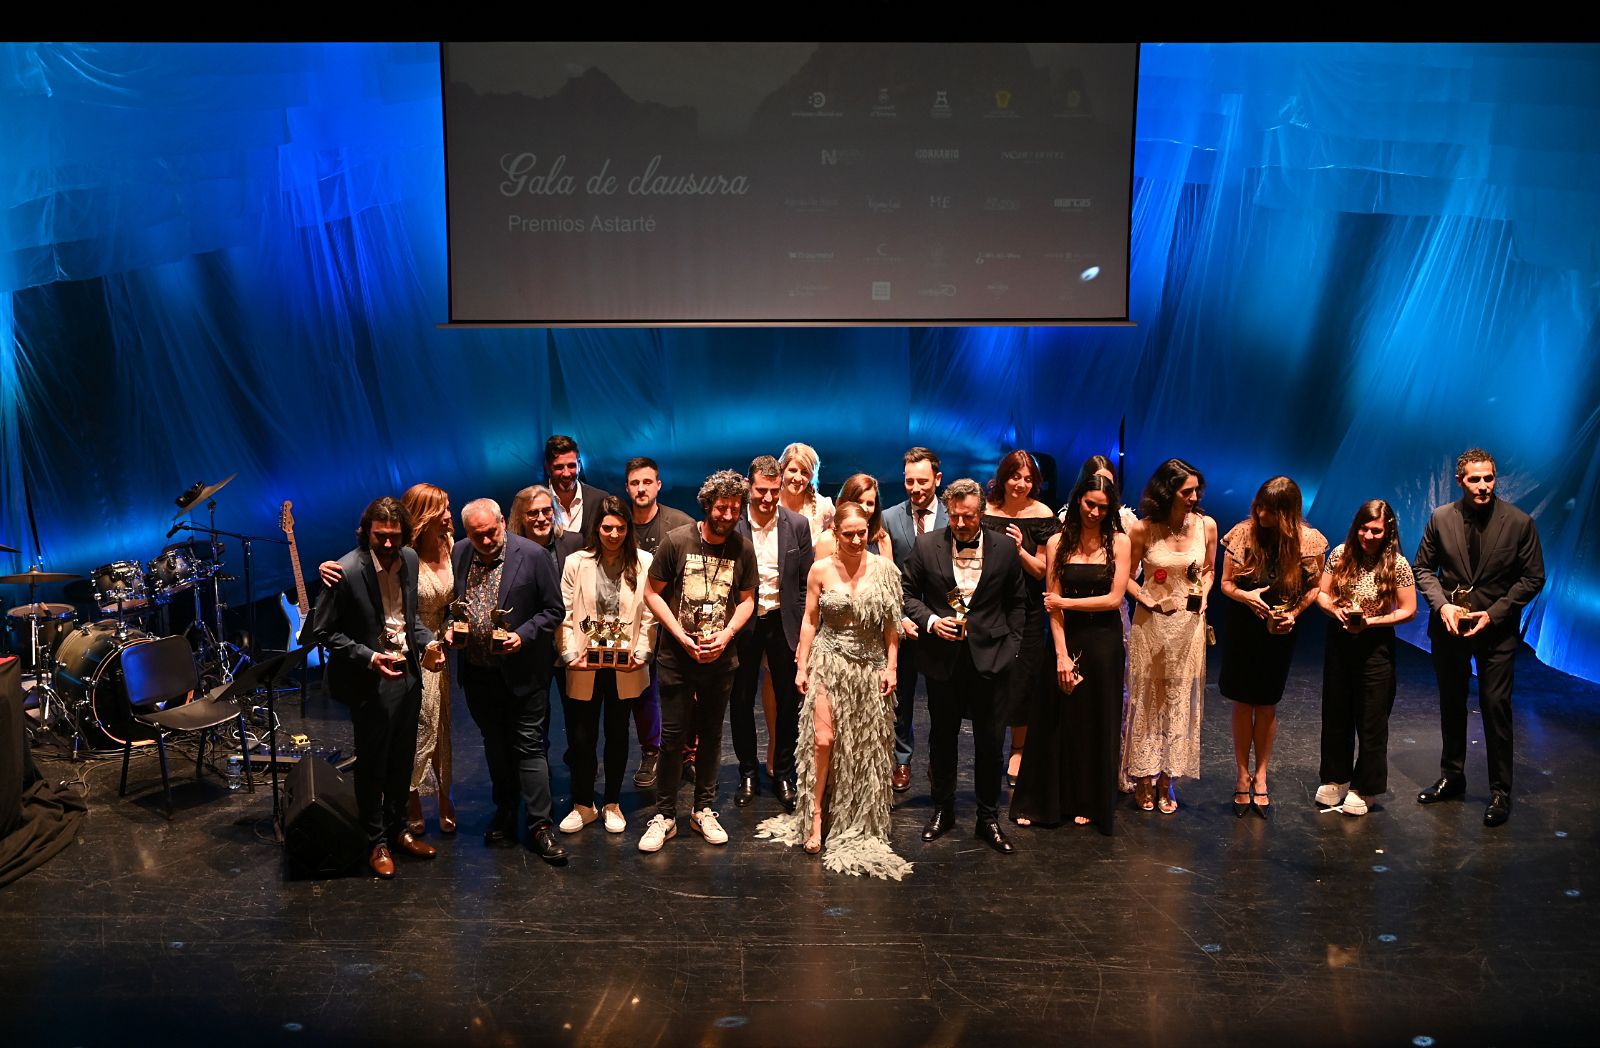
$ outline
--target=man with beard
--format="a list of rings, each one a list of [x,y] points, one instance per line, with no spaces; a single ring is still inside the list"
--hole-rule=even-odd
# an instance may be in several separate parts
[[[414,760],[421,703],[421,664],[434,671],[443,664],[443,651],[419,619],[417,608],[418,557],[410,546],[411,520],[397,498],[383,497],[367,505],[358,527],[359,547],[339,560],[340,577],[319,600],[303,643],[321,643],[329,653],[326,668],[331,697],[350,706],[357,760],[354,778],[359,817],[368,837],[370,870],[384,880],[396,875],[391,849],[420,858],[433,858],[437,849],[415,838],[406,828],[406,808]]]
[[[610,493],[580,481],[581,467],[578,444],[569,436],[559,434],[550,436],[545,446],[544,459],[548,481],[556,497],[555,506],[556,522],[568,532],[581,532],[585,547],[592,542],[598,521],[600,501]]]
[[[1522,612],[1545,583],[1541,543],[1531,516],[1496,496],[1496,462],[1488,452],[1474,447],[1457,458],[1456,479],[1465,497],[1434,510],[1425,528],[1413,564],[1417,583],[1432,609],[1428,628],[1440,696],[1442,744],[1441,777],[1418,795],[1421,804],[1464,798],[1468,685],[1476,661],[1491,795],[1484,817],[1485,826],[1496,827],[1508,820],[1511,807],[1513,733],[1511,699]]]
[[[724,844],[728,839],[714,807],[723,720],[738,661],[733,640],[753,613],[758,564],[750,544],[735,528],[747,502],[748,484],[737,472],[723,469],[707,478],[698,495],[705,521],[673,531],[664,540],[651,564],[646,600],[664,635],[657,644],[663,741],[656,788],[657,810],[639,844],[640,851],[655,852],[676,833],[676,795],[680,782],[682,737],[692,728],[703,746],[698,760],[691,825],[711,844]]]

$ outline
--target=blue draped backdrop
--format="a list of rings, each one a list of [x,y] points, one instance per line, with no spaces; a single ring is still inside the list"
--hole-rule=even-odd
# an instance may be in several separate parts
[[[1499,456],[1503,493],[1537,516],[1551,581],[1529,617],[1529,640],[1548,664],[1600,680],[1600,368],[1595,323],[1600,271],[1600,47],[1572,45],[1146,45],[1142,50],[1132,230],[1131,328],[543,331],[438,330],[447,313],[438,49],[418,44],[153,45],[0,43],[0,432],[0,542],[23,548],[0,563],[85,573],[102,562],[151,558],[164,544],[175,496],[194,481],[240,475],[217,499],[220,528],[273,535],[281,501],[292,498],[307,562],[347,549],[362,504],[427,478],[464,500],[542,479],[541,443],[551,431],[577,435],[594,481],[613,486],[628,455],[653,454],[678,505],[706,472],[803,439],[821,450],[825,490],[862,468],[897,486],[900,451],[916,442],[942,451],[946,477],[986,472],[1018,445],[1055,455],[1065,483],[1085,454],[1114,451],[1125,420],[1128,479],[1135,492],[1158,461],[1178,453],[1208,472],[1208,506],[1224,528],[1240,517],[1260,480],[1283,471],[1301,481],[1311,520],[1337,540],[1360,500],[1379,495],[1396,503],[1409,552],[1431,505],[1454,497],[1452,461],[1464,446],[1485,445]],[[257,547],[257,596],[289,584],[282,548]]]

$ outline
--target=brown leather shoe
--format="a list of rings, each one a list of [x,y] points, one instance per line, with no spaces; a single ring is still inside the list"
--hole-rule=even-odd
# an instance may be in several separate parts
[[[457,831],[457,822],[453,801],[447,792],[442,791],[439,796],[439,827],[442,834],[450,835]]]
[[[892,775],[892,785],[894,792],[905,792],[910,788],[911,776],[911,770],[908,764],[895,764]]]
[[[394,878],[396,871],[394,862],[387,846],[380,845],[374,848],[369,858],[369,866],[374,874],[383,879],[390,879]]]
[[[396,844],[400,850],[414,857],[421,858],[433,858],[437,853],[437,849],[433,846],[419,840],[411,832],[404,832],[399,835]]]

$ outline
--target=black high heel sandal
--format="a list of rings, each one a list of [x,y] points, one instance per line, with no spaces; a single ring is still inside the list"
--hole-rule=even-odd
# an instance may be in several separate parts
[[[1251,790],[1252,797],[1250,806],[1259,817],[1264,820],[1270,820],[1271,807],[1270,803],[1265,805],[1258,804],[1255,799],[1257,797],[1269,797],[1269,791],[1255,791]]]
[[[1252,806],[1250,791],[1240,791],[1236,790],[1233,794],[1234,799],[1232,803],[1234,814],[1236,818],[1243,818],[1250,810]],[[1248,799],[1243,804],[1236,799],[1240,796],[1244,796]]]

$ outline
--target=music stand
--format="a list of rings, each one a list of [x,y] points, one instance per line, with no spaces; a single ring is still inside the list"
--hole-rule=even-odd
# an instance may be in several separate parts
[[[301,647],[256,661],[235,677],[225,690],[237,701],[248,698],[260,685],[266,689],[272,806],[274,840],[282,841],[281,809],[276,737],[278,724],[275,707],[276,683],[280,678],[305,664],[309,648]]]

